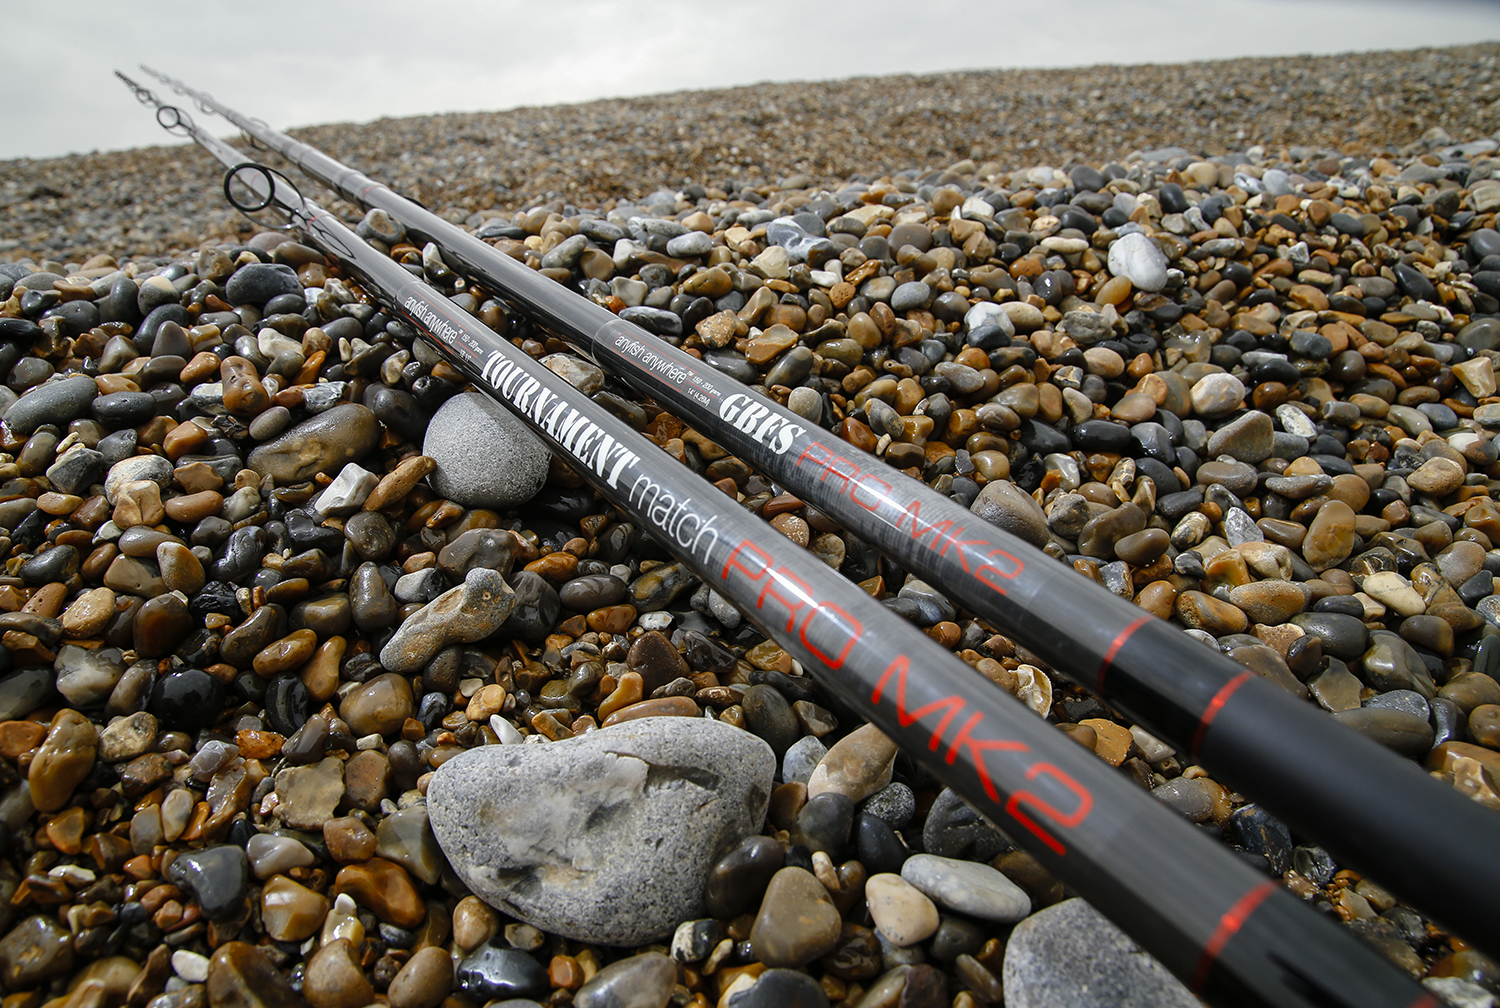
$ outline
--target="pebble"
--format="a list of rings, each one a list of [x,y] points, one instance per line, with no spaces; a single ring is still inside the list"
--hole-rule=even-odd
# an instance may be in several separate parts
[[[70,972],[75,961],[74,949],[70,932],[48,916],[33,915],[19,921],[0,941],[0,980],[11,990],[31,988]]]
[[[1168,261],[1158,246],[1143,233],[1133,232],[1122,235],[1111,244],[1108,253],[1108,268],[1113,275],[1127,279],[1138,289],[1151,292],[1159,291],[1166,285]]]
[[[638,944],[670,934],[679,921],[699,915],[705,882],[718,849],[758,829],[769,797],[776,761],[762,741],[724,724],[705,720],[645,718],[542,746],[496,746],[470,750],[444,763],[429,787],[429,808],[436,837],[457,874],[485,901],[528,923],[584,941],[607,944]],[[613,855],[621,847],[632,852],[628,859]]]
[[[294,1008],[305,1003],[283,973],[275,967],[265,953],[255,946],[244,942],[231,941],[216,949],[210,959],[205,987],[209,1005],[213,1008]]]
[[[458,395],[448,399],[432,418],[422,442],[422,453],[433,460],[432,486],[446,497],[470,507],[512,508],[529,500],[541,489],[552,456],[536,435],[510,412],[486,396],[478,392]]]
[[[872,725],[864,725],[837,742],[818,763],[806,784],[809,801],[824,793],[839,793],[853,802],[861,801],[889,784],[893,765],[898,749],[892,741]]]
[[[505,622],[515,607],[515,594],[497,571],[477,567],[467,573],[462,584],[443,593],[405,620],[380,653],[381,665],[395,673],[410,673],[421,669],[438,651],[451,644],[477,641],[491,634]]]
[[[939,914],[931,899],[899,875],[885,873],[872,875],[866,882],[865,893],[870,915],[881,935],[892,944],[904,948],[924,941],[935,933],[939,925]]]
[[[39,811],[56,811],[64,806],[77,786],[88,776],[97,756],[98,738],[96,728],[82,715],[66,707],[52,718],[45,737],[31,760],[27,773],[31,802]]]
[[[355,949],[347,939],[340,938],[321,946],[308,960],[301,993],[312,1008],[361,1008],[373,1000],[375,989],[360,967]]]
[[[580,987],[574,996],[574,1004],[581,1008],[665,1008],[670,999],[678,973],[676,964],[667,956],[659,952],[645,952],[616,962],[602,969]]]
[[[456,973],[457,985],[462,992],[479,1001],[542,996],[550,987],[546,971],[533,957],[522,951],[510,948],[500,948],[490,944],[480,947],[459,961]]]
[[[454,980],[454,967],[449,954],[440,947],[429,946],[417,950],[400,970],[390,984],[386,995],[391,1008],[437,1008],[452,992]]]
[[[327,473],[363,458],[375,447],[380,435],[380,425],[374,414],[362,404],[345,403],[313,416],[272,440],[252,449],[246,460],[247,466],[262,476],[268,476],[280,484],[292,484],[320,473]]]
[[[278,941],[300,942],[319,932],[328,913],[330,904],[326,896],[308,889],[291,879],[281,875],[275,875],[269,879],[261,894],[261,916],[268,935]],[[303,847],[308,856],[305,863],[312,863],[311,853]],[[254,840],[268,836],[260,833]]]
[[[230,916],[238,911],[244,898],[250,878],[250,865],[244,849],[231,845],[220,845],[180,854],[167,869],[168,878],[180,887],[192,892],[207,918],[215,920]]]
[[[812,873],[800,867],[786,867],[777,872],[770,881],[750,933],[750,944],[755,958],[771,967],[799,967],[833,950],[840,937],[840,915],[828,892]]]
[[[901,877],[936,902],[948,908],[977,918],[1004,923],[1020,920],[1030,912],[1031,903],[1025,892],[994,868],[979,862],[958,860],[925,853],[908,857],[901,869]]]

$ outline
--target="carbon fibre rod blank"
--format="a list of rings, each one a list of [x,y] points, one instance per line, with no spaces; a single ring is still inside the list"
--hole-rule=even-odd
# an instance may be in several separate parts
[[[349,166],[148,68],[147,72],[225,118],[317,179],[363,207],[383,209],[419,238],[436,243],[448,264],[552,331],[881,551],[945,591],[1080,685],[1101,697],[1349,864],[1500,958],[1500,817],[1431,779],[1418,768],[1208,648],[913,479],[899,478],[883,463],[613,313],[557,284]]]

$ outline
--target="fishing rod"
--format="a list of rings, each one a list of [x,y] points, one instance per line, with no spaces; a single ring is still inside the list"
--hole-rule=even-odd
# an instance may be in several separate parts
[[[447,263],[565,340],[864,540],[955,598],[1075,682],[1096,694],[1214,774],[1406,901],[1500,958],[1500,817],[1434,780],[1420,769],[1136,606],[913,479],[899,478],[884,463],[591,301],[563,287],[347,165],[148,67],[147,72],[227,120],[353,202],[387,212],[417,238],[438,244]]]
[[[823,686],[841,696],[928,770],[975,806],[1214,1005],[1308,1008],[1414,1008],[1438,1003],[1402,971],[1164,807],[830,568],[801,551],[787,550],[783,538],[743,508],[723,507],[721,492],[623,422],[355,235],[271,169],[246,163],[238,151],[201,130],[182,112],[121,75],[143,103],[157,106],[159,121],[190,136],[229,168],[224,193],[244,211],[276,206],[318,247],[485,391],[527,423],[610,503],[649,530],[673,555],[800,661]],[[259,197],[251,203],[234,196],[235,180]]]

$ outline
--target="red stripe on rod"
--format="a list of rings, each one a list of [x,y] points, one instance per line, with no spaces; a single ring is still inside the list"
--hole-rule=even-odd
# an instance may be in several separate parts
[[[1231,695],[1252,677],[1252,673],[1247,671],[1239,674],[1224,685],[1209,702],[1199,720],[1190,748],[1190,757],[1196,760],[1208,729]]]
[[[1152,619],[1151,615],[1147,614],[1132,622],[1113,639],[1101,662],[1094,689],[1095,694],[1102,694],[1104,681],[1108,671],[1116,655],[1133,633]]]
[[[1190,987],[1195,994],[1200,991],[1213,965],[1225,947],[1259,905],[1278,887],[1276,881],[1268,880],[1256,886],[1239,899],[1221,918],[1209,940],[1205,945]]]

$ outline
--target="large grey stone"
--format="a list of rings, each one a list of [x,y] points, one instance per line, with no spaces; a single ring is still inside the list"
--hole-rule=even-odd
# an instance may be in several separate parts
[[[588,943],[634,946],[669,936],[680,921],[703,916],[703,892],[710,869],[738,840],[761,829],[777,764],[769,745],[754,735],[719,721],[671,717],[638,719],[562,741],[536,745],[493,745],[471,749],[442,764],[430,784],[427,805],[432,828],[452,867],[474,893],[497,908],[543,930]]]
[[[435,467],[429,479],[438,493],[467,507],[511,508],[530,499],[543,487],[551,456],[545,445],[523,422],[486,395],[475,392],[453,396],[437,411],[428,427],[423,444],[423,453],[434,459]]]
[[[1014,928],[1006,948],[1003,969],[1004,1000],[1008,1008],[1201,1008],[1200,1002],[1156,959],[1143,950],[1084,900],[1075,898],[1053,905],[1027,918]]]

